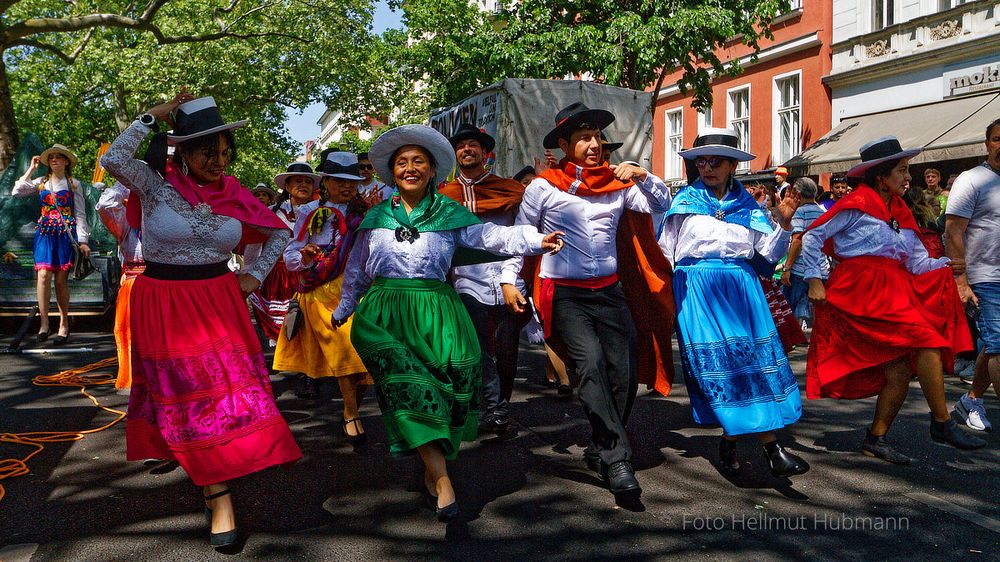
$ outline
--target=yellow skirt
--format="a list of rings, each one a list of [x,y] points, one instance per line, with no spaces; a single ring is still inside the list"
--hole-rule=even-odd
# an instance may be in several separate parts
[[[331,327],[331,316],[340,299],[343,275],[307,293],[295,293],[304,322],[293,340],[287,340],[284,325],[279,335],[273,363],[274,370],[306,373],[309,378],[340,377],[366,372],[366,368],[351,344],[350,337],[352,323],[350,318],[347,323],[335,330]],[[366,377],[366,383],[370,385],[370,377]]]

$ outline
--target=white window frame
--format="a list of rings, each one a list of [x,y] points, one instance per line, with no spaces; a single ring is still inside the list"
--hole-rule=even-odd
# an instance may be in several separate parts
[[[727,123],[727,127],[739,131],[737,123],[746,123],[746,129],[744,138],[741,138],[741,144],[740,149],[748,152],[752,152],[751,148],[752,144],[752,126],[751,122],[752,112],[752,93],[750,84],[745,84],[727,90],[726,101]],[[737,117],[733,101],[733,95],[743,92],[745,90],[747,97],[747,101],[746,106],[747,112],[746,116]],[[750,171],[750,162],[740,162],[737,167],[737,171]]]
[[[713,127],[712,123],[713,117],[713,111],[711,106],[706,108],[702,108],[698,110],[698,128],[699,132],[707,128]]]
[[[802,89],[803,85],[801,69],[775,76],[772,81],[773,88],[772,109],[772,154],[774,158],[774,164],[779,165],[788,159],[800,153],[802,149],[802,130],[803,102],[804,102]],[[798,111],[798,126],[797,139],[790,154],[783,154],[781,143],[781,114],[789,111]],[[797,79],[798,85],[798,105],[787,108],[781,108],[781,92],[778,83],[793,77]]]
[[[883,30],[896,24],[898,20],[897,8],[898,9],[899,0],[868,0],[869,21],[870,31],[874,32]],[[882,25],[878,26],[876,20],[876,16],[880,10],[883,12],[883,18]],[[877,4],[879,9],[875,8]]]
[[[665,179],[683,179],[685,166],[682,159],[677,152],[683,148],[683,130],[684,120],[683,107],[678,107],[665,111],[664,117],[665,147],[664,175]],[[677,116],[677,122],[679,125],[679,130],[675,131],[672,125],[671,116]]]

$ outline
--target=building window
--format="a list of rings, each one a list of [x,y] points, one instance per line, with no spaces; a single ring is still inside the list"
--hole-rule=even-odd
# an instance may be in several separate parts
[[[682,108],[666,112],[666,150],[665,175],[667,179],[679,179],[683,177],[684,168],[682,159],[679,153],[683,148],[683,119]]]
[[[881,30],[887,27],[894,25],[894,20],[895,0],[872,0],[872,30],[875,31]]]
[[[953,8],[967,3],[974,0],[938,0],[938,11],[944,11],[949,10]]]
[[[788,12],[792,12],[797,10],[802,9],[802,0],[790,0]]]
[[[776,162],[781,163],[785,162],[799,153],[801,145],[801,111],[800,74],[795,74],[787,77],[775,79],[776,97],[776,113],[775,120],[777,125],[776,134]]]
[[[750,88],[748,86],[734,90],[730,90],[728,95],[729,101],[727,110],[728,122],[729,127],[735,130],[739,143],[739,149],[750,153]],[[741,171],[746,171],[750,169],[750,162],[740,162],[737,169]]]
[[[706,108],[702,108],[698,110],[699,124],[699,132],[704,129],[712,127],[712,110],[711,106]]]

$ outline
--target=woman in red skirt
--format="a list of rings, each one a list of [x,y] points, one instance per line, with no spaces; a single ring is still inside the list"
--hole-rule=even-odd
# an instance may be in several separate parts
[[[909,464],[910,458],[894,449],[884,438],[906,397],[912,373],[916,375],[931,411],[931,438],[965,450],[985,446],[985,441],[962,432],[951,418],[945,400],[943,372],[952,368],[955,353],[971,349],[972,343],[953,277],[964,265],[930,257],[920,240],[917,222],[901,197],[910,179],[908,163],[920,150],[903,150],[895,137],[883,137],[860,148],[862,163],[852,168],[847,176],[863,178],[863,182],[816,221],[803,236],[803,260],[810,299],[816,306],[814,330],[807,363],[807,394],[809,398],[859,399],[878,395],[874,419],[861,449],[865,454],[898,464]],[[825,287],[820,274],[821,250],[839,261]]]
[[[132,189],[126,212],[130,226],[141,229],[146,270],[134,282],[131,299],[132,361],[133,382],[126,426],[127,456],[131,461],[148,458],[176,459],[197,486],[203,486],[212,546],[233,545],[238,535],[227,481],[267,468],[299,460],[302,455],[276,405],[262,350],[249,318],[243,296],[254,291],[277,260],[290,237],[285,225],[234,178],[223,173],[236,154],[232,131],[247,122],[225,123],[212,98],[195,99],[183,90],[175,98],[144,113],[117,138],[100,162],[112,175]],[[173,124],[173,135],[154,137],[151,145],[160,146],[165,154],[166,143],[177,146],[173,158],[159,173],[134,155],[159,120]],[[229,271],[226,265],[234,248],[262,242],[261,256],[238,276]]]

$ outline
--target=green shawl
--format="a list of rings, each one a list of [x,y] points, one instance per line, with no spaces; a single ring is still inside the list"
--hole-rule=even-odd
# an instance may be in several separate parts
[[[370,209],[358,229],[387,229],[395,231],[401,228],[415,230],[419,233],[454,230],[483,222],[479,218],[465,207],[448,197],[439,195],[434,187],[429,187],[426,196],[407,214],[396,192],[389,198]],[[456,248],[452,261],[452,267],[505,260],[510,256],[499,256],[481,249],[465,248]]]

